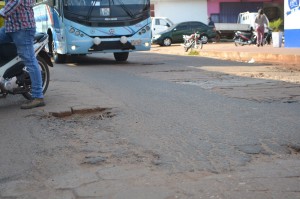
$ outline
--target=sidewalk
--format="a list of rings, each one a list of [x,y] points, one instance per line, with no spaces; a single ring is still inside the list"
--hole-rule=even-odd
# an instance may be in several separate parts
[[[237,61],[249,62],[250,61],[276,64],[293,66],[300,69],[300,48],[286,48],[283,46],[280,48],[276,48],[271,45],[266,45],[262,47],[258,47],[254,45],[235,46],[234,42],[219,42],[217,43],[210,43],[204,44],[202,49],[199,49],[199,56],[216,58]],[[189,53],[184,52],[183,47],[179,44],[174,44],[169,47],[162,47],[153,45],[151,51],[154,52],[161,52],[170,51],[170,53],[177,54],[186,55]]]

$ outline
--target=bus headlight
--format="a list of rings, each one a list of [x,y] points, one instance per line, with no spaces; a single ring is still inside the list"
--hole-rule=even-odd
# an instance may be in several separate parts
[[[126,44],[128,40],[126,36],[122,36],[120,39],[120,41],[122,44]]]
[[[72,45],[71,48],[71,50],[76,50],[76,46],[74,45]]]
[[[74,28],[70,28],[69,31],[70,33],[74,33],[75,31],[75,29]]]
[[[101,39],[99,37],[95,37],[93,40],[93,41],[95,45],[99,45],[101,43]]]

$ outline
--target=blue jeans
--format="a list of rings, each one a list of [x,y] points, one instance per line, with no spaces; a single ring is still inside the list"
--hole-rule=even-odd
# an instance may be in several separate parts
[[[5,33],[5,29],[4,27],[0,29],[0,44],[5,43],[14,42],[17,48],[18,55],[20,56],[28,70],[31,80],[32,98],[44,98],[43,93],[42,82],[41,71],[37,60],[35,54],[33,45],[34,43],[34,36],[36,31],[35,28],[32,28],[20,30],[16,32],[13,32]]]

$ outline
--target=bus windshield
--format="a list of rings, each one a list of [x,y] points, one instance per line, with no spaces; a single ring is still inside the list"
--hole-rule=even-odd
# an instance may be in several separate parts
[[[123,21],[143,17],[149,17],[150,9],[150,0],[63,0],[64,12],[64,16],[67,18],[72,18],[72,19],[76,18],[77,21],[81,19],[86,20],[91,22],[94,21],[105,20],[103,21],[115,20],[119,20]]]

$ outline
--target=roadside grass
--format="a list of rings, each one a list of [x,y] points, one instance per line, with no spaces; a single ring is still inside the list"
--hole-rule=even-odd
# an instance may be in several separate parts
[[[189,55],[193,55],[191,56],[198,55],[199,55],[199,51],[192,49],[188,54]]]

